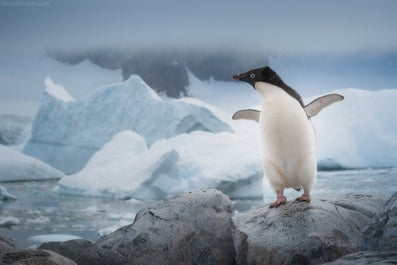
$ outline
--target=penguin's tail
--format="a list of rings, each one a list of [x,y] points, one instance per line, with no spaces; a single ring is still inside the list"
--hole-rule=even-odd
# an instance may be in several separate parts
[[[293,188],[297,191],[301,191],[303,189],[302,186],[301,187]]]

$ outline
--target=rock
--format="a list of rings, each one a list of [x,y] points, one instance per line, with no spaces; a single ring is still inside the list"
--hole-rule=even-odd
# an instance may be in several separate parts
[[[181,264],[198,264],[202,265],[209,264],[235,264],[235,253],[232,235],[232,226],[233,206],[229,198],[219,191],[215,190],[205,190],[207,191],[194,192],[185,194],[152,208],[142,209],[137,215],[133,224],[121,228],[109,235],[101,238],[95,243],[101,253],[109,252],[118,254],[120,260],[108,260],[106,264],[143,264],[148,265],[160,263],[164,265],[170,264],[174,265]]]
[[[42,244],[38,249],[51,250],[74,261],[80,265],[84,264],[89,265],[100,265],[104,264],[102,258],[98,252],[98,250],[94,244],[90,241],[82,239],[75,239],[77,240],[72,240],[60,242],[50,242]]]
[[[363,252],[358,252],[347,255],[334,261],[329,263],[324,263],[327,265],[354,265],[359,264],[363,265],[367,264],[378,265],[397,264],[397,252],[389,251],[391,252],[379,252],[365,251],[361,251]]]
[[[23,250],[21,251],[11,252],[5,253],[0,255],[0,264],[19,265],[78,265],[69,259],[62,256],[54,252],[45,250]]]
[[[5,252],[10,252],[15,250],[15,246],[11,239],[10,239],[0,236],[0,254],[7,253]]]
[[[385,205],[379,212],[371,221],[367,228],[363,232],[363,236],[360,242],[360,248],[363,250],[377,250],[386,251],[388,250],[393,251],[397,251],[397,191],[386,203]]]
[[[352,195],[337,199],[314,199],[310,204],[304,203],[292,202],[275,209],[269,209],[267,205],[235,216],[235,225],[233,231],[235,243],[237,264],[319,264],[334,260],[340,257],[358,250],[357,244],[362,230],[379,208],[384,204],[386,200],[362,195]]]

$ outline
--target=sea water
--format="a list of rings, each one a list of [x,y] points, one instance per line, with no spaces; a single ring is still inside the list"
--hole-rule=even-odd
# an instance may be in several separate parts
[[[160,201],[119,200],[115,199],[72,196],[66,196],[52,192],[52,188],[56,185],[57,181],[42,181],[38,182],[24,182],[4,183],[0,184],[7,188],[8,192],[16,196],[18,200],[0,203],[0,222],[8,218],[9,222],[0,227],[0,235],[14,239],[17,248],[34,248],[46,241],[61,240],[76,238],[82,238],[94,241],[100,237],[134,221],[135,215],[140,209],[156,204]],[[382,169],[368,169],[333,171],[319,171],[317,181],[312,193],[312,198],[324,198],[347,194],[367,194],[387,198],[397,191],[397,168],[384,168]],[[234,200],[236,212],[242,212],[269,202],[275,199],[275,194],[264,179],[264,196],[255,200]],[[289,201],[293,200],[302,193],[289,188],[285,193]]]

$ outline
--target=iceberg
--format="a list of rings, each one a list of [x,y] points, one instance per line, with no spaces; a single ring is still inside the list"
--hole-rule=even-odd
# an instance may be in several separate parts
[[[357,89],[341,89],[334,92],[344,95],[345,100],[330,107],[325,109],[317,116],[312,119],[317,133],[317,153],[318,165],[320,169],[325,168],[372,168],[397,167],[397,121],[397,113],[395,110],[395,104],[397,101],[397,90],[389,90],[369,91]]]
[[[63,178],[64,174],[48,165],[37,159],[24,154],[10,147],[0,145],[0,182],[23,181],[41,180],[50,179],[58,179]]]
[[[25,147],[23,152],[39,159],[68,174],[76,173],[83,168],[92,155],[96,152],[115,135],[119,132],[129,130],[136,132],[145,139],[146,143],[150,146],[155,142],[162,139],[167,139],[183,133],[189,133],[195,131],[206,131],[216,133],[233,131],[227,122],[197,100],[175,99],[162,99],[138,76],[134,75],[124,82],[98,89],[85,100],[74,100],[62,86],[56,85],[48,78],[45,83],[47,87],[43,94],[38,112],[33,122],[31,136]]]
[[[238,134],[229,132],[213,133],[199,131],[188,134],[181,134],[171,138],[161,140],[146,149],[142,138],[134,132],[126,131],[118,134],[91,158],[84,169],[78,173],[62,178],[55,189],[56,192],[78,195],[95,196],[108,196],[120,198],[149,199],[162,199],[171,197],[184,192],[209,188],[218,188],[233,198],[257,198],[263,196],[263,176],[259,145],[248,137],[242,137]]]

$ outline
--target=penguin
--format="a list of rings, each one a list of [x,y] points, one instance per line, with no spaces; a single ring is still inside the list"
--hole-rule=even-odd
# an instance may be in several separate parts
[[[310,117],[315,116],[324,108],[345,98],[341,95],[337,94],[331,94],[320,97],[305,105],[299,93],[285,83],[276,72],[268,66],[265,67],[254,69],[244,73],[234,75],[233,78],[240,81],[246,82],[262,95],[263,99],[263,103],[261,111],[250,109],[237,111],[233,116],[233,120],[246,119],[253,120],[259,122],[262,141],[263,167],[269,182],[277,196],[276,200],[270,204],[270,208],[274,208],[286,203],[287,199],[284,195],[284,189],[289,188],[293,188],[299,191],[303,187],[303,194],[295,200],[308,203],[311,201],[310,192],[315,182],[317,174],[317,163],[315,154],[316,142],[315,130]]]

